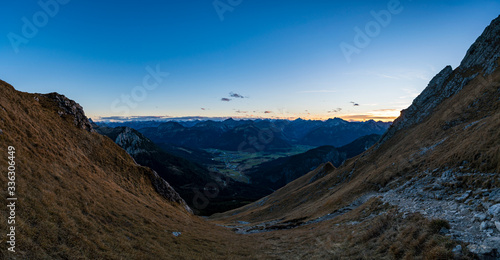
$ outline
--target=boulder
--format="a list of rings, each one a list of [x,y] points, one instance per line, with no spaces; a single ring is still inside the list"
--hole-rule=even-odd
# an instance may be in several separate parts
[[[496,204],[489,207],[488,212],[491,215],[496,218],[500,217],[500,203],[498,204]]]

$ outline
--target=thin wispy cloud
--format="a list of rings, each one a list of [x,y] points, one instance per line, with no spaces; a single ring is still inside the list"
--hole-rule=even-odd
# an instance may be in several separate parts
[[[400,89],[408,95],[402,96],[398,97],[401,99],[412,98],[416,98],[420,93],[418,92],[414,89]]]
[[[342,111],[342,108],[338,108],[334,109],[326,112],[329,113],[337,113]]]
[[[227,98],[221,98],[221,101],[226,102],[228,102],[232,100],[228,98]]]
[[[382,78],[393,79],[400,79],[399,77],[388,75],[380,73],[372,73],[372,75],[377,76]]]
[[[169,116],[105,116],[103,117],[98,117],[97,120],[134,120],[143,121],[154,120],[166,118]]]
[[[307,90],[303,91],[299,91],[296,93],[334,93],[338,91],[335,90]]]
[[[426,81],[430,80],[435,73],[434,69],[424,70],[400,69],[385,69],[382,71],[361,71],[344,73],[344,75],[365,76],[374,76],[380,78],[386,79],[401,80],[422,80]]]
[[[350,103],[354,105],[352,106],[360,106],[359,103],[357,103],[352,101]]]
[[[272,113],[272,111],[264,111],[264,114],[268,114]]]

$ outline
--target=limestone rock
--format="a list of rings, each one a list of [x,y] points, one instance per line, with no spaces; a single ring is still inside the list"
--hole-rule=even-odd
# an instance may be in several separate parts
[[[150,176],[151,181],[156,191],[167,200],[178,203],[184,207],[188,212],[192,213],[191,209],[174,189],[162,178],[153,170],[149,170],[153,173]]]
[[[94,132],[94,131],[90,122],[86,116],[83,109],[79,104],[63,95],[54,92],[47,94],[41,96],[45,97],[54,102],[58,105],[59,109],[58,113],[61,117],[65,116],[69,116],[73,117],[74,125],[79,128],[84,129],[90,132]]]
[[[127,153],[133,156],[134,155],[141,153],[146,153],[147,151],[141,148],[141,145],[144,139],[140,137],[137,131],[132,129],[128,127],[125,127],[123,131],[116,137],[115,143],[116,143],[121,147],[125,149]]]
[[[497,62],[500,56],[500,17],[492,21],[490,25],[487,27],[483,33],[469,49],[465,57],[462,61],[460,67],[464,69],[479,68],[483,70],[486,76],[487,75],[491,74],[498,65]]]
[[[488,213],[494,217],[500,217],[500,202],[499,204],[492,205],[490,208],[489,206]]]
[[[452,251],[455,257],[460,258],[462,255],[462,247],[461,245],[457,245]]]
[[[500,188],[496,189],[494,189],[489,195],[489,200],[493,202],[494,203],[500,203]]]
[[[487,219],[487,215],[484,213],[480,213],[475,215],[474,214],[474,218],[479,221],[482,222],[486,220]]]

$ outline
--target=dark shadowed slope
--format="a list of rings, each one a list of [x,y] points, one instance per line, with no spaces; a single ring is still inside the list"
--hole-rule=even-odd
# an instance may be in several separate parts
[[[278,189],[298,178],[315,169],[318,165],[329,162],[334,166],[338,167],[346,160],[360,154],[365,151],[380,139],[380,135],[375,134],[362,137],[347,145],[338,148],[331,146],[323,146],[312,149],[304,153],[278,159],[263,163],[252,168],[245,172],[251,179],[252,184],[268,188],[274,190]]]
[[[218,212],[222,212],[242,206],[269,194],[267,191],[259,186],[254,186],[235,181],[219,173],[211,172],[201,165],[167,153],[139,132],[131,128],[125,127],[110,128],[97,126],[96,131],[111,138],[121,147],[134,158],[137,163],[155,170],[161,177],[169,182],[172,186],[186,201],[195,213],[202,215],[210,215]],[[210,193],[204,191],[210,189]],[[209,193],[208,197],[205,193]]]

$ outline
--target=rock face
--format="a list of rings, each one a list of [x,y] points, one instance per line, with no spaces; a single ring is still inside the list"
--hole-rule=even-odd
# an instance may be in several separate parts
[[[48,93],[50,94],[40,95],[56,103],[58,107],[58,113],[61,117],[68,116],[72,117],[75,126],[90,132],[95,132],[92,126],[92,122],[86,117],[83,109],[79,104],[63,95],[56,93]],[[150,177],[151,181],[156,191],[165,198],[170,201],[181,204],[187,210],[192,213],[191,209],[189,207],[176,191],[163,179],[154,171],[152,170]],[[142,152],[140,149],[142,140],[132,129],[127,128],[121,133],[120,133],[116,139],[116,143],[123,147],[126,147],[126,151],[132,155]]]
[[[116,143],[127,151],[127,153],[133,156],[140,153],[144,153],[148,151],[142,148],[143,147],[144,137],[141,137],[129,127],[125,127],[123,131],[124,132],[119,133],[119,134],[114,141]]]
[[[58,114],[62,117],[65,116],[70,116],[74,118],[74,125],[79,128],[84,129],[90,132],[94,132],[94,131],[90,122],[86,116],[83,109],[79,104],[63,95],[54,92],[47,94],[41,95],[47,98],[52,101],[56,102],[59,108]]]
[[[144,136],[139,136],[139,133],[130,128],[125,127],[121,133],[119,133],[115,140],[117,144],[126,150],[126,152],[132,156],[142,153],[146,153],[149,152],[144,149],[144,146],[147,146]],[[156,191],[166,199],[183,205],[186,210],[192,213],[191,209],[181,197],[168,182],[163,179],[156,171],[152,170],[154,174],[150,176],[153,185]]]
[[[96,127],[96,131],[101,134],[106,135],[112,139],[130,155],[136,162],[143,163],[141,159],[143,157],[136,157],[143,154],[147,157],[152,157],[155,152],[154,148],[154,144],[135,130],[128,127],[114,129],[104,129]],[[155,171],[151,169],[152,173],[150,176],[151,181],[156,191],[165,198],[170,201],[181,204],[185,209],[192,213],[191,209],[172,186],[166,181]]]
[[[492,206],[488,209],[489,214],[493,216],[493,217],[500,218],[500,204],[496,204]]]
[[[498,60],[500,56],[500,16],[491,22],[492,23],[487,27],[483,33],[469,49],[465,57],[461,63],[460,68],[478,68],[482,70],[486,76],[492,73],[497,66],[498,68]]]
[[[444,84],[453,72],[452,66],[447,66],[431,80],[429,84],[423,92],[415,99],[410,107],[402,111],[400,117],[397,118],[387,132],[382,136],[381,143],[393,136],[396,131],[406,128],[419,123],[426,117],[431,114],[434,108],[438,105],[446,98],[450,96],[454,93],[455,89],[450,87],[448,93],[445,93],[441,90],[445,87]]]
[[[191,209],[175,190],[162,178],[153,170],[151,170],[154,174],[150,176],[152,184],[157,192],[162,196],[168,200],[174,202],[178,203],[184,207],[188,212],[193,213]]]
[[[459,92],[466,84],[479,75],[478,71],[482,71],[485,77],[491,74],[498,66],[498,60],[500,56],[500,15],[487,27],[483,33],[470,48],[458,68],[453,70],[451,66],[446,67],[434,77],[426,88],[413,102],[411,106],[401,112],[401,114],[381,139],[380,144],[391,138],[397,131],[408,128],[421,122],[431,114],[435,108],[445,100]]]

